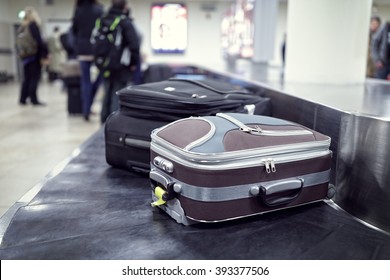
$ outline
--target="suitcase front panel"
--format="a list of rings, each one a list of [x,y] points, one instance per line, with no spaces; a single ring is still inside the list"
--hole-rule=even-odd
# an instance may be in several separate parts
[[[295,194],[299,194],[302,189],[309,188],[316,185],[327,183],[329,179],[330,170],[287,178],[283,179],[268,181],[215,188],[211,187],[203,187],[187,184],[168,176],[164,175],[155,169],[152,169],[151,179],[156,175],[164,176],[168,182],[174,183],[177,188],[175,196],[179,198],[184,197],[197,201],[204,202],[217,202],[234,200],[253,197],[261,194],[264,198],[264,202],[267,202],[269,206],[277,204],[284,203]],[[156,186],[158,186],[160,182],[156,179]],[[165,184],[162,188],[168,188]]]
[[[157,170],[152,168],[150,175],[152,186],[155,190],[154,202],[158,201],[160,205],[170,205],[170,201],[176,201],[175,204],[179,204],[182,211],[182,215],[192,220],[204,222],[212,222],[229,220],[263,213],[318,201],[325,199],[328,192],[329,170],[304,176],[298,176],[286,179],[264,182],[259,182],[255,184],[216,188],[205,188],[187,185],[176,180]],[[160,199],[157,199],[158,192],[160,192]]]
[[[195,221],[204,222],[212,222],[223,221],[245,217],[283,209],[310,203],[323,200],[326,196],[328,191],[328,183],[318,185],[308,188],[304,188],[296,199],[288,203],[271,207],[264,204],[260,197],[254,197],[243,199],[219,202],[203,202],[197,201],[180,196],[179,200],[187,218]]]

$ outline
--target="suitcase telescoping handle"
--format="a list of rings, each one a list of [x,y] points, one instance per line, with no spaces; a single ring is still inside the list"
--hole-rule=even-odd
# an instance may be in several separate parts
[[[259,195],[261,200],[266,206],[270,207],[277,206],[289,203],[293,201],[300,196],[304,183],[304,181],[301,177],[296,179],[292,179],[265,184],[260,185],[260,187],[253,187],[251,190],[252,195]]]

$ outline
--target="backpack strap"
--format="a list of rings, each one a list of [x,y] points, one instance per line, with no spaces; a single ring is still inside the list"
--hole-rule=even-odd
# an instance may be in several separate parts
[[[110,26],[110,31],[116,30],[115,29],[119,24],[122,18],[122,16],[117,16],[114,20],[112,24]]]
[[[116,16],[114,20],[110,26],[110,31],[114,31],[117,26],[119,25],[122,20],[126,18],[126,16],[122,15],[120,16]],[[110,77],[110,73],[111,74],[110,70],[106,70],[105,72],[104,70],[103,76],[106,78]]]
[[[113,22],[110,26],[110,31],[113,31],[119,24],[122,19],[124,19],[124,16],[122,15],[120,16],[115,17],[115,18]],[[107,14],[106,16],[97,18],[95,22],[95,28],[97,29],[101,27],[101,19],[107,17]]]
[[[101,22],[101,18],[97,18],[95,22],[95,27],[96,29],[100,28]]]

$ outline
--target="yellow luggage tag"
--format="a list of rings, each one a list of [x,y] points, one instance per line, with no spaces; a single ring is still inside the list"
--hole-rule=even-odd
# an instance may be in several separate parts
[[[166,190],[158,186],[157,186],[154,191],[154,195],[159,199],[150,204],[154,207],[159,206],[165,204],[166,202],[163,198],[164,194],[168,193],[167,192]]]

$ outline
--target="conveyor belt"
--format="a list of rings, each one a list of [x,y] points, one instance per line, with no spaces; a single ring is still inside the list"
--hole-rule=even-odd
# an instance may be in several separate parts
[[[323,202],[225,223],[185,226],[178,224],[161,211],[150,206],[151,192],[147,178],[125,171],[111,168],[105,163],[103,131],[99,130],[84,146],[79,155],[72,159],[58,175],[44,183],[41,189],[31,202],[20,208],[13,217],[3,237],[0,249],[0,259],[192,259],[390,259],[390,236],[363,225],[344,212],[336,210]]]

